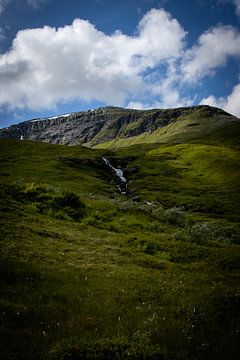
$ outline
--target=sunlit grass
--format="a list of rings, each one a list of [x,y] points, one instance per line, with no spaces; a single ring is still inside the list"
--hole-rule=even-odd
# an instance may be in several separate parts
[[[238,166],[238,151],[229,148],[205,145],[149,146],[138,148],[138,152],[130,148],[107,154],[109,158],[125,167],[128,180],[128,196],[119,194],[113,179],[104,167],[101,158],[107,152],[76,147],[69,147],[7,140],[1,142],[1,186],[0,190],[1,210],[1,263],[0,267],[1,293],[0,309],[1,355],[2,359],[167,359],[239,359],[239,273],[240,255],[239,250],[240,232],[239,227]],[[84,206],[84,211],[79,218],[59,215],[55,205],[63,200],[66,191],[74,193]]]

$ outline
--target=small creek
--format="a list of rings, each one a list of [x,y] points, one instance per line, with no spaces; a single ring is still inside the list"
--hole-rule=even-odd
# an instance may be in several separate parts
[[[126,194],[127,188],[127,179],[126,179],[122,170],[118,168],[115,168],[110,162],[107,158],[104,157],[102,158],[106,166],[110,168],[114,173],[117,181],[117,186],[119,190],[122,194]]]

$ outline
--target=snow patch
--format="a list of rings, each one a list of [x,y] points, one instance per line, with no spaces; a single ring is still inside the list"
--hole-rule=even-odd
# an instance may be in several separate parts
[[[70,114],[64,114],[56,116],[50,117],[42,118],[31,120],[31,122],[37,122],[41,121],[50,120],[56,119],[64,117],[68,117],[72,114],[68,113]]]

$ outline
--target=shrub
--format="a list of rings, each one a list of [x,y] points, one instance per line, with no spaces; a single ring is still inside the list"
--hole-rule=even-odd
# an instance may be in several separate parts
[[[86,211],[86,207],[85,205],[75,193],[71,192],[67,192],[60,195],[55,196],[51,199],[49,201],[49,207],[55,209],[59,214],[59,212],[64,213],[71,218],[75,220],[78,220],[84,216]]]
[[[86,206],[80,199],[78,195],[73,192],[67,191],[62,193],[61,189],[53,187],[54,186],[43,184],[28,183],[15,189],[15,197],[20,200],[28,203],[32,209],[36,209],[40,213],[46,213],[51,216],[61,219],[68,219],[79,220],[85,215],[86,211]]]
[[[157,221],[164,222],[165,224],[166,220],[166,211],[161,207],[153,207],[155,208],[151,208],[152,215]]]
[[[151,208],[152,215],[156,220],[161,222],[164,223],[168,223],[172,225],[176,225],[182,227],[186,224],[187,217],[187,213],[183,211],[183,209],[179,207],[175,207],[165,210],[161,207]]]
[[[160,222],[160,221],[155,220],[151,222],[146,226],[146,230],[152,232],[156,232],[161,233],[165,231],[166,229],[166,225]]]
[[[45,184],[27,183],[19,187],[19,193],[23,200],[28,201],[39,201],[41,202],[50,197],[50,194],[55,194],[60,192],[61,191],[57,188],[50,185]]]
[[[134,248],[137,252],[141,252],[149,255],[153,255],[162,250],[161,249],[161,248],[157,241],[141,239],[135,238],[137,237],[133,237],[128,240],[128,244]]]
[[[208,240],[216,240],[222,242],[226,242],[231,243],[240,244],[240,229],[238,225],[218,222],[203,222],[193,225],[190,231],[190,235],[191,241],[198,243],[202,243]]]
[[[175,207],[170,209],[169,209],[165,211],[165,213],[166,219],[169,224],[177,225],[181,227],[185,225],[186,224],[187,216],[186,212],[183,211],[182,208]]]

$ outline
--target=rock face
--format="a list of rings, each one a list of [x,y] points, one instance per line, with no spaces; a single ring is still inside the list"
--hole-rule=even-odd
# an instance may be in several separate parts
[[[27,121],[0,130],[0,138],[12,138],[28,140],[33,140],[58,144],[70,145],[83,144],[88,146],[92,146],[106,142],[115,139],[127,138],[139,135],[145,133],[151,133],[158,129],[168,126],[180,119],[186,117],[190,118],[192,117],[204,119],[205,124],[212,125],[212,118],[216,127],[221,126],[225,123],[238,121],[240,120],[220,109],[207,106],[194,106],[194,107],[170,109],[163,110],[159,109],[147,110],[136,110],[113,107],[109,107],[101,108],[84,112],[77,112],[66,115],[60,115],[52,118],[38,119]],[[195,120],[192,124],[188,124],[188,128],[192,131],[198,124]]]

